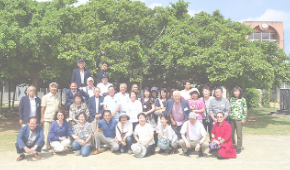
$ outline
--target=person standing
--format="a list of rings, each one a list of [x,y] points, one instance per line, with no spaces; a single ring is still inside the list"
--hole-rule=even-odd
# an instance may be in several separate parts
[[[37,119],[37,123],[40,124],[41,114],[41,100],[40,98],[35,96],[35,90],[36,90],[34,86],[29,86],[27,90],[28,94],[27,96],[23,96],[20,101],[19,106],[19,123],[22,127],[27,125],[27,123],[30,117],[36,117]]]
[[[140,101],[138,99],[137,101],[137,96],[135,91],[131,91],[129,94],[129,96],[131,99],[129,103],[127,104],[126,113],[130,118],[130,119],[133,124],[133,130],[135,130],[135,128],[138,123],[138,117],[137,119],[138,114],[142,113],[143,111],[142,105]]]
[[[198,115],[197,120],[201,122],[199,123],[202,123],[203,117],[203,113],[205,110],[205,105],[203,101],[204,100],[199,99],[200,94],[198,89],[197,88],[193,88],[189,90],[189,92],[191,97],[192,98],[188,100],[188,103],[191,110],[191,112],[195,112]]]
[[[88,94],[90,98],[91,97],[94,96],[94,87],[95,89],[94,84],[94,79],[91,77],[90,76],[87,80],[87,86],[85,87],[80,87],[80,90],[82,90]]]
[[[104,97],[107,95],[108,95],[108,89],[111,85],[112,87],[112,84],[108,82],[108,74],[105,73],[102,75],[101,82],[97,84],[97,87],[99,87],[101,92],[101,93],[100,95]]]
[[[83,96],[82,97],[81,93],[76,93],[74,96],[74,101],[75,101],[74,103],[70,105],[69,114],[69,118],[71,121],[72,129],[78,122],[79,124],[79,122],[78,118],[81,113],[83,113],[87,116],[89,116],[89,110],[87,104],[82,102]]]
[[[209,133],[210,139],[211,141],[211,132],[213,124],[213,122],[212,117],[211,119],[209,112],[210,114],[209,110],[210,102],[214,97],[210,96],[210,92],[211,92],[209,87],[208,86],[204,86],[206,87],[203,87],[203,97],[201,99],[204,101],[205,105],[205,110],[203,114],[203,123],[205,130]]]
[[[190,84],[189,80],[185,80],[187,81],[184,81],[183,85],[184,87],[184,91],[183,89],[180,93],[181,97],[183,97],[183,99],[188,100],[192,97],[190,96],[189,91],[191,86],[191,82]]]
[[[126,108],[128,103],[130,100],[129,94],[127,92],[126,94],[127,86],[125,83],[121,83],[119,89],[120,87],[120,92],[119,92],[115,95],[118,99],[120,102],[120,107],[119,111],[120,113],[124,113],[126,112]]]
[[[109,89],[109,95],[104,98],[104,110],[110,110],[112,115],[112,119],[113,118],[118,121],[119,119],[119,115],[120,103],[119,99],[115,96],[115,90],[113,86],[110,86]]]
[[[102,62],[102,66],[100,69],[99,65],[100,61],[100,57],[104,55],[105,54],[102,50],[97,60],[96,61],[97,78],[97,84],[100,83],[101,83],[102,76],[105,74],[108,74],[107,70],[108,66],[108,63],[106,61]]]
[[[154,101],[154,105],[158,99],[158,88],[156,87],[152,87],[151,90],[151,95]]]
[[[246,99],[242,97],[243,95],[241,87],[235,86],[232,93],[232,98],[230,99],[231,111],[229,116],[230,120],[230,124],[232,129],[232,140],[234,144],[236,144],[235,135],[235,130],[237,134],[237,151],[236,149],[237,154],[241,153],[242,143],[243,137],[242,132],[242,128],[246,121],[247,111],[247,106]]]
[[[141,103],[142,96],[139,92],[138,89],[138,85],[137,84],[133,84],[131,88],[131,90],[135,92],[137,96],[136,100],[140,101]]]
[[[74,101],[75,103],[74,96],[76,93],[80,93],[84,98],[84,100],[82,97],[82,101],[87,104],[88,102],[89,95],[85,92],[82,90],[78,89],[77,83],[75,82],[71,82],[70,87],[70,89],[67,89],[65,95],[66,99],[65,102],[65,106],[66,110],[69,110],[72,103],[73,105]]]
[[[155,116],[153,112],[155,111],[155,104],[153,99],[151,98],[150,97],[150,92],[148,87],[145,87],[143,91],[143,94],[144,96],[141,101],[143,109],[143,112],[146,116],[146,122],[147,122],[153,127],[154,131],[155,131],[157,124],[155,118]],[[157,138],[157,135],[156,136]]]
[[[42,106],[41,111],[41,123],[43,123],[43,127],[44,139],[45,143],[43,148],[42,149],[46,151],[50,148],[50,146],[48,140],[48,136],[49,130],[53,121],[56,112],[60,106],[60,98],[57,94],[58,86],[58,84],[54,82],[53,82],[49,84],[49,87],[50,93],[47,94],[43,96],[41,106]]]
[[[75,82],[77,83],[77,87],[84,87],[86,86],[85,82],[86,83],[88,78],[91,77],[91,74],[89,70],[85,68],[85,61],[83,59],[79,59],[77,64],[79,68],[78,69],[74,69],[72,73],[72,75],[71,82]]]
[[[169,96],[168,92],[166,88],[162,88],[161,91],[161,95],[159,99],[158,98],[156,102],[155,103],[155,115],[157,115],[157,125],[156,132],[159,133],[159,128],[157,128],[161,126],[161,122],[160,119],[162,114],[164,114],[167,106],[167,101],[169,100]]]

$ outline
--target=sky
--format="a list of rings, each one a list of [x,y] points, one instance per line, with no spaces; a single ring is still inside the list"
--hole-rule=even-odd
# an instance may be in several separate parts
[[[185,2],[190,2],[188,10],[190,15],[194,16],[194,14],[203,11],[212,14],[213,11],[219,9],[225,18],[231,18],[231,20],[239,22],[248,21],[283,21],[284,33],[285,53],[290,56],[290,0],[185,0]],[[172,3],[178,2],[178,0],[139,0],[145,3],[147,7],[153,8],[156,6],[166,6],[170,5],[170,1]],[[81,0],[75,5],[84,4],[89,0]],[[37,0],[40,1],[46,1],[44,0]]]

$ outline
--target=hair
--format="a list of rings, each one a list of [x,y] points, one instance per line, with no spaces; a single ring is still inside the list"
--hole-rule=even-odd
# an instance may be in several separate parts
[[[243,96],[243,91],[239,86],[235,86],[232,91],[232,97],[235,97],[234,92],[234,91],[239,90],[240,92],[239,97],[237,98],[241,99]]]
[[[167,120],[167,124],[170,125],[170,121],[169,116],[168,116],[164,114],[163,113],[160,117],[161,120],[162,117]]]
[[[183,80],[183,85],[184,87],[187,83],[191,83],[190,82],[189,80],[185,80],[184,82]]]
[[[168,101],[169,97],[169,96],[168,92],[166,88],[161,88],[160,95],[160,99],[162,99],[161,91],[162,93],[162,90],[165,94],[166,92],[166,103]]]
[[[85,121],[87,118],[86,114],[82,112],[83,113],[81,113],[77,116],[80,117],[82,115],[85,117]]]
[[[150,93],[151,95],[150,90],[148,87],[145,87],[143,90],[143,94],[145,99],[145,91],[148,91],[149,93],[149,99],[150,97]]]
[[[108,67],[108,64],[105,60],[104,62],[103,60],[102,65],[105,64],[107,64]]]
[[[125,86],[127,89],[127,84],[125,83],[120,83],[119,87],[120,89],[122,85],[126,85]]]
[[[145,113],[139,113],[137,116],[138,120],[140,116],[144,116],[145,119],[146,117]]]
[[[210,87],[206,86],[205,85],[202,89],[202,91],[207,90],[211,91],[210,90]]]
[[[108,89],[113,88],[114,88],[115,91],[115,89],[113,85],[112,85],[108,87]]]
[[[32,85],[30,85],[27,89],[27,90],[31,87],[35,88],[33,89],[36,90],[36,88]]]
[[[135,83],[131,86],[131,90],[133,86],[136,85],[137,85],[138,88],[138,84],[136,83]]]
[[[75,82],[71,82],[70,85],[71,87],[72,84],[76,84],[77,86],[77,83]]]
[[[222,114],[223,116],[224,118],[224,113],[223,112],[219,112],[215,115]]]
[[[180,92],[178,91],[174,91],[173,94],[174,97],[174,94],[179,93],[180,95]]]
[[[103,115],[105,115],[105,113],[110,113],[111,116],[111,111],[109,110],[104,110]]]
[[[29,124],[31,120],[32,119],[36,119],[37,121],[37,118],[35,117],[30,117],[28,121]]]
[[[82,100],[82,96],[83,97],[81,93],[77,92],[78,93],[74,94],[73,98],[75,99],[76,97],[80,97]]]
[[[66,111],[63,107],[59,107],[55,114],[54,119],[55,121],[58,120],[57,117],[58,113],[62,113],[64,115],[64,119],[62,120],[66,120],[68,116]]]
[[[131,94],[134,93],[136,96],[137,98],[137,93],[136,92],[131,90],[129,94],[130,99],[131,98]]]
[[[214,91],[215,91],[220,89],[222,93],[223,91],[223,90],[221,86],[217,86],[219,87],[215,87]]]
[[[190,96],[194,93],[198,94],[198,99],[200,96],[200,94],[196,91],[194,91],[190,93]]]
[[[94,90],[95,92],[95,89],[99,89],[100,93],[101,91],[102,90],[98,87],[95,87]]]

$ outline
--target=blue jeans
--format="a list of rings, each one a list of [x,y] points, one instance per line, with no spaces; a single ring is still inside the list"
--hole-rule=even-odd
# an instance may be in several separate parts
[[[91,146],[84,146],[80,145],[77,141],[74,141],[72,144],[72,149],[75,150],[81,150],[81,154],[83,157],[87,157],[89,155],[90,147]]]
[[[131,146],[133,142],[133,135],[129,136],[126,138],[126,146],[122,146],[124,145],[120,144],[120,151],[121,153],[125,153],[126,149],[128,150],[126,151],[132,151],[131,148]]]

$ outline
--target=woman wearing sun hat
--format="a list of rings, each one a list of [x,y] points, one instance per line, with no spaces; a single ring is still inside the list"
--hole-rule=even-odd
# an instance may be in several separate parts
[[[129,122],[130,118],[127,114],[123,113],[119,115],[119,121],[117,125],[116,126],[116,136],[119,142],[120,146],[120,151],[121,153],[125,153],[125,150],[127,150],[129,154],[132,154],[131,146],[133,141],[133,134],[132,136],[133,130],[133,126],[131,122],[130,121]]]

